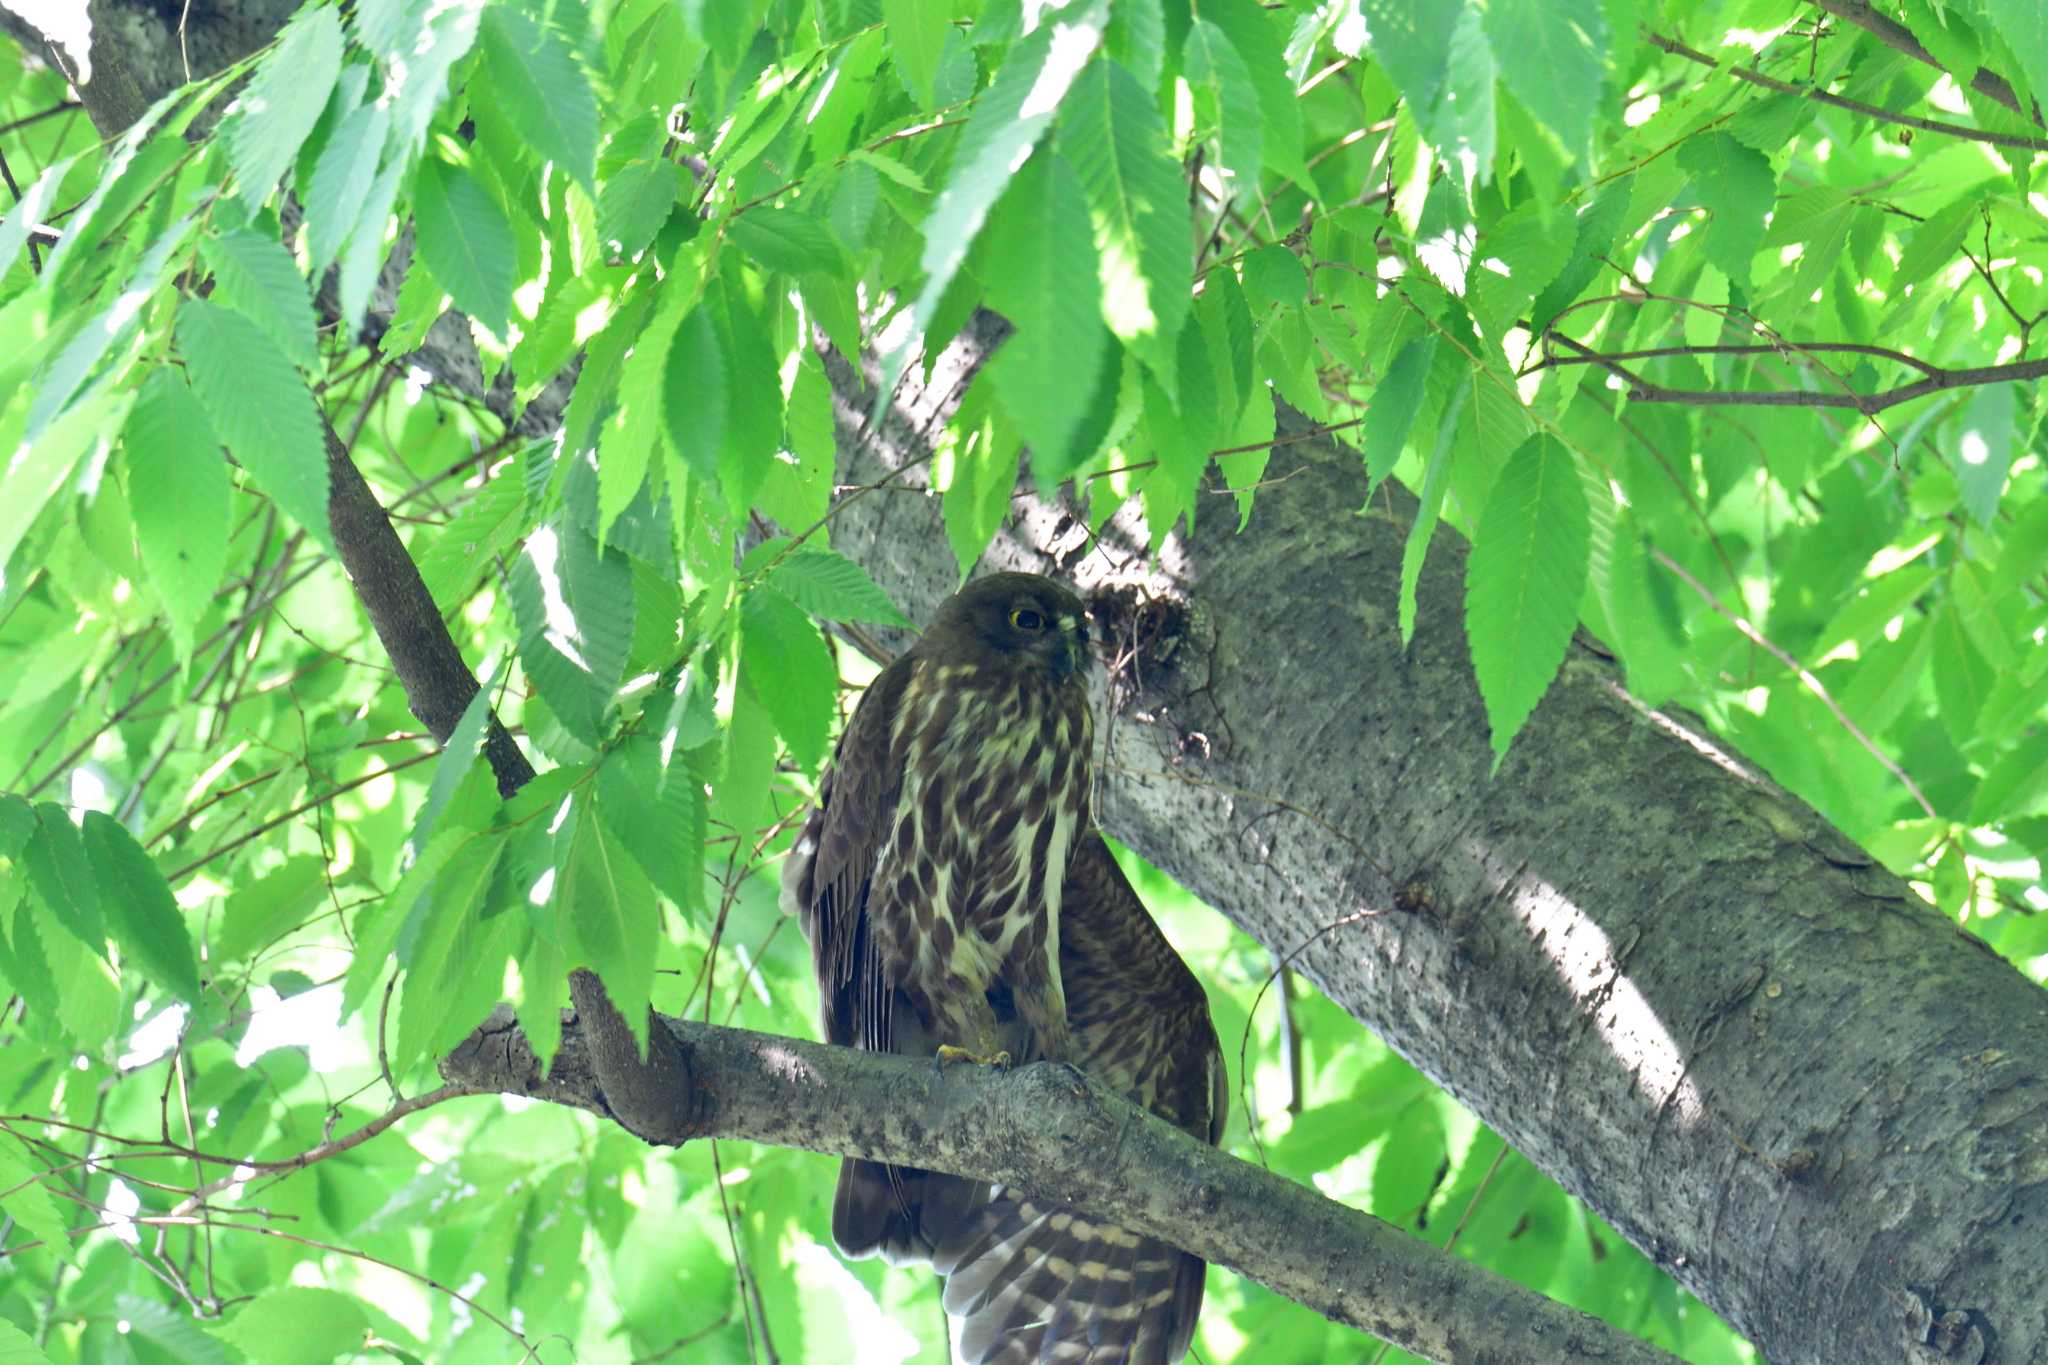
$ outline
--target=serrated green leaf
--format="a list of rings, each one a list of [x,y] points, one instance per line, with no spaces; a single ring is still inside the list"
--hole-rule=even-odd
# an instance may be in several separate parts
[[[662,745],[648,735],[636,735],[608,754],[598,771],[599,812],[615,836],[659,890],[682,909],[701,905],[706,814],[703,790],[684,756],[671,750],[665,762]]]
[[[1856,207],[1850,189],[1831,185],[1816,185],[1789,196],[1777,205],[1763,239],[1764,246],[1803,243],[1801,258],[1788,286],[1791,296],[1802,303],[1813,295],[1834,268],[1846,242]]]
[[[637,865],[605,829],[592,800],[578,800],[556,881],[556,896],[563,913],[563,924],[573,937],[577,960],[598,973],[614,1006],[625,1017],[644,1057],[647,1043],[648,1011],[660,925],[660,911],[653,890]]]
[[[478,941],[487,895],[508,842],[504,831],[496,831],[467,842],[434,879],[430,894],[418,901],[411,937],[401,935],[397,957],[405,970],[391,1063],[400,1073],[459,1037],[447,1037],[465,979],[484,964]]]
[[[115,1296],[114,1310],[132,1335],[159,1348],[182,1365],[236,1365],[236,1359],[219,1341],[202,1330],[190,1313],[132,1293],[122,1293]],[[0,1365],[8,1365],[8,1357],[0,1351]]]
[[[49,1358],[33,1339],[10,1321],[0,1319],[0,1365],[50,1365]],[[199,1361],[204,1365],[204,1357],[198,1357]]]
[[[19,1143],[9,1138],[0,1142],[0,1209],[62,1262],[72,1260],[72,1240],[43,1179],[45,1167],[33,1160]]]
[[[742,288],[723,282],[708,293],[704,305],[718,333],[728,394],[746,396],[744,402],[727,402],[724,441],[719,452],[719,481],[729,509],[736,517],[745,515],[781,446],[783,433],[782,394],[778,354],[766,328]]]
[[[733,217],[725,224],[725,235],[763,267],[792,277],[819,273],[834,277],[846,273],[845,252],[823,220],[796,210],[763,205]]]
[[[830,504],[836,451],[831,386],[817,357],[806,351],[796,368],[785,413],[786,452],[770,464],[754,501],[759,511],[787,531],[797,532],[817,524],[826,514]]]
[[[847,160],[870,167],[906,189],[919,194],[929,193],[929,188],[922,176],[898,159],[857,147],[847,153]]]
[[[415,854],[425,847],[433,834],[437,821],[474,765],[481,751],[492,714],[490,677],[486,675],[464,709],[435,762],[433,775],[417,815],[408,841]]]
[[[239,195],[252,211],[268,199],[318,120],[341,71],[343,40],[337,9],[318,7],[302,10],[285,28],[277,47],[267,55],[237,101],[228,139]]]
[[[57,922],[93,953],[105,955],[107,935],[99,883],[81,833],[61,807],[47,801],[35,807],[36,829],[23,852],[30,885]]]
[[[14,411],[0,410],[0,448],[12,452],[0,472],[0,564],[4,564],[87,452],[108,440],[123,420],[134,397],[133,392],[109,386],[76,402],[25,443],[20,440],[30,398],[24,390]]]
[[[504,114],[541,157],[560,167],[588,192],[594,193],[594,169],[598,139],[598,105],[573,51],[552,28],[542,26],[516,8],[495,5],[484,10],[477,39]]]
[[[1749,285],[1751,260],[1762,245],[1769,213],[1776,198],[1777,181],[1768,158],[1724,133],[1709,132],[1688,139],[1678,150],[1679,164],[1690,174],[1696,194],[1709,215],[1702,247],[1709,260],[1738,285]]]
[[[1603,267],[1602,258],[1610,251],[1629,212],[1635,177],[1630,175],[1608,183],[1578,215],[1572,249],[1563,268],[1531,306],[1531,326],[1540,333],[1598,276]]]
[[[185,922],[162,872],[132,835],[114,819],[96,810],[85,814],[82,829],[85,847],[97,874],[108,927],[128,958],[156,983],[189,1003],[198,1003],[201,987],[197,961]]]
[[[511,296],[516,274],[516,252],[511,225],[498,201],[468,171],[433,158],[422,160],[416,173],[414,203],[419,249],[434,278],[446,289],[461,311],[502,338],[507,334]]]
[[[947,7],[924,0],[880,0],[890,56],[905,87],[921,108],[929,110],[935,107],[934,82],[950,25]]]
[[[190,657],[200,621],[210,607],[225,566],[230,526],[231,477],[220,445],[202,406],[175,367],[161,366],[144,382],[125,429],[127,484],[138,547],[152,587],[166,610],[181,656]]]
[[[321,152],[307,187],[306,218],[309,262],[312,275],[317,279],[340,253],[368,205],[390,126],[390,111],[382,101],[375,101],[355,108],[342,117]]]
[[[339,1357],[357,1355],[363,1350],[371,1322],[362,1305],[353,1296],[332,1290],[291,1285],[262,1292],[225,1325],[215,1329],[216,1334],[244,1351],[255,1365],[330,1365]]]
[[[790,753],[806,770],[814,770],[825,756],[839,680],[832,653],[815,626],[794,603],[772,588],[757,587],[744,601],[741,620],[741,678],[771,716]]]
[[[508,470],[489,480],[439,533],[413,546],[422,577],[437,605],[445,612],[452,611],[470,592],[486,572],[494,571],[494,564],[529,528],[530,509],[521,480]]]
[[[1129,74],[1113,60],[1094,61],[1079,77],[1064,106],[1057,145],[1078,174],[1089,204],[1099,259],[1103,321],[1173,391],[1177,337],[1189,310],[1192,264],[1180,167],[1168,152],[1167,134],[1153,101]]]
[[[1397,606],[1397,618],[1404,648],[1412,642],[1417,612],[1416,597],[1419,576],[1448,489],[1456,438],[1467,405],[1453,402],[1443,415],[1418,493],[1418,511],[1404,541]]]
[[[1930,628],[1933,640],[1932,669],[1940,721],[1958,748],[1969,746],[1976,737],[1977,720],[1996,680],[1995,672],[1972,643],[1960,613],[1951,602],[1936,613]]]
[[[765,580],[767,586],[784,595],[810,615],[830,620],[866,621],[911,629],[913,623],[903,615],[886,593],[860,565],[832,550],[804,549],[783,560]]]
[[[1252,303],[1262,309],[1268,307],[1298,308],[1306,302],[1308,293],[1307,274],[1298,257],[1284,246],[1260,247],[1247,255],[1240,264],[1244,288]]]
[[[227,964],[240,961],[299,923],[318,900],[326,885],[325,860],[313,855],[296,855],[256,880],[239,887],[228,897],[208,960]]]
[[[1245,61],[1220,27],[1199,16],[1190,23],[1184,49],[1183,72],[1195,96],[1199,132],[1214,129],[1219,150],[1217,161],[1228,177],[1224,193],[1248,214],[1259,198],[1263,148],[1260,104]]]
[[[1415,338],[1403,346],[1374,392],[1368,408],[1363,451],[1368,480],[1368,495],[1393,470],[1424,401],[1426,380],[1435,357],[1436,341],[1434,335]]]
[[[13,793],[0,792],[0,858],[13,860],[21,857],[29,841],[36,833],[38,824],[34,809],[25,798]]]
[[[519,958],[521,993],[514,1010],[522,1032],[531,1046],[545,1074],[560,1046],[562,1009],[569,1003],[567,979],[569,964],[562,944],[556,936],[535,933],[530,936],[524,953]]]
[[[1976,388],[1959,419],[1956,439],[1946,444],[1956,473],[1964,506],[1979,525],[1990,526],[1997,512],[2015,454],[2017,386],[2007,383],[1994,383]]]
[[[1504,82],[1527,109],[1559,138],[1571,160],[1582,157],[1591,145],[1594,117],[1606,78],[1608,34],[1604,10],[1596,0],[1497,0],[1486,8],[1485,29]]]
[[[341,1017],[344,1021],[360,1008],[392,960],[392,954],[420,896],[459,850],[480,836],[474,830],[449,828],[439,832],[409,865],[387,896],[366,902],[354,922],[355,953],[343,985]]]
[[[12,270],[32,228],[46,221],[66,177],[77,157],[76,153],[60,157],[46,165],[41,173],[0,221],[0,278]]]
[[[1476,675],[1487,710],[1497,764],[1557,673],[1574,630],[1586,580],[1589,527],[1584,491],[1569,451],[1551,435],[1540,433],[1524,443],[1504,468],[1482,511],[1467,569],[1466,627]]]
[[[1982,186],[1973,188],[1921,222],[1905,237],[1893,275],[1893,287],[1898,289],[1917,284],[1932,275],[1954,259],[1968,229],[1981,216],[1985,193]]]
[[[718,482],[729,409],[728,361],[715,322],[701,305],[683,318],[669,346],[666,365],[664,411],[670,442],[693,474],[714,487]]]
[[[213,302],[224,304],[247,316],[283,349],[288,359],[310,371],[318,362],[315,319],[306,281],[289,252],[276,240],[244,228],[221,236],[201,238],[201,249],[214,276]]]
[[[990,218],[985,246],[990,260],[1002,263],[987,280],[987,300],[1016,327],[989,365],[989,376],[1006,409],[1025,432],[1039,484],[1048,489],[1061,482],[1090,451],[1077,449],[1074,441],[1091,400],[1090,386],[1075,379],[1095,372],[1110,342],[1099,316],[1098,268],[1086,201],[1076,173],[1055,150],[1040,150],[1016,177]]]
[[[622,166],[606,178],[598,193],[598,231],[611,253],[626,258],[634,257],[647,247],[675,207],[680,185],[680,167],[663,157],[652,157]]]
[[[180,306],[175,330],[193,389],[214,430],[237,461],[281,509],[333,553],[327,514],[328,476],[321,422],[305,383],[257,325],[241,314],[203,300],[190,299]]]
[[[2037,98],[2048,91],[2048,10],[2030,0],[1984,0],[1983,9],[2018,58],[2025,75],[2026,82]]]
[[[621,678],[631,641],[634,606],[630,565],[618,551],[598,552],[593,538],[577,527],[555,527],[536,532],[510,572],[508,586],[519,631],[518,652],[524,668],[565,729],[582,743],[595,747],[601,741],[603,718]]]
[[[975,106],[957,144],[947,181],[923,223],[924,247],[920,264],[926,281],[913,306],[914,332],[920,334],[932,320],[992,208],[1007,187],[1009,179],[1043,135],[1100,40],[1106,7],[1100,0],[1081,0],[1018,41]],[[920,336],[913,336],[887,358],[877,393],[885,398]]]

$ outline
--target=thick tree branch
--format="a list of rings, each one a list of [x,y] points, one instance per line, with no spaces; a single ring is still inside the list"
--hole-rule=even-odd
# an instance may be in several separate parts
[[[659,1030],[676,1045],[700,1102],[673,1129],[640,1133],[651,1141],[728,1138],[919,1166],[1030,1189],[1103,1215],[1230,1267],[1328,1316],[1432,1359],[1553,1365],[1568,1361],[1667,1362],[1675,1358],[1619,1330],[1438,1250],[1380,1221],[1211,1147],[1110,1092],[1069,1066],[1035,1065],[1012,1072],[932,1063],[657,1016]],[[610,1100],[574,1021],[565,1026],[560,1053],[545,1077],[505,1008],[440,1066],[445,1079],[467,1088],[500,1090],[606,1113]]]
[[[1887,46],[1917,61],[1955,77],[1904,26],[1877,10],[1865,0],[1809,0],[1819,8],[1867,31]],[[2008,80],[1981,66],[1969,77],[1969,87],[2015,113],[2022,113],[2021,105]],[[2037,113],[2033,119],[2038,125],[2041,121]]]

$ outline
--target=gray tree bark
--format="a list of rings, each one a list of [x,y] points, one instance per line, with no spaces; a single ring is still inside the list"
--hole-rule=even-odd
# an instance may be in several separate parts
[[[2048,995],[1942,917],[1690,717],[1636,705],[1597,649],[1580,646],[1496,774],[1462,634],[1462,544],[1440,529],[1418,591],[1419,630],[1404,651],[1393,619],[1400,550],[1414,502],[1395,489],[1366,511],[1358,463],[1289,420],[1246,532],[1218,498],[1151,564],[1140,527],[1119,518],[1095,547],[1072,510],[1025,496],[989,562],[1059,573],[1086,589],[1132,650],[1106,731],[1100,813],[1112,831],[1299,966],[1321,989],[1433,1076],[1778,1361],[2048,1362]],[[857,374],[840,364],[842,483],[922,488],[919,436],[957,398],[991,336],[982,330],[940,364],[929,386],[906,382],[871,440],[857,434],[871,400]],[[935,500],[880,491],[854,500],[836,517],[832,536],[920,616],[955,580]],[[125,125],[173,71],[157,6],[94,0],[94,80],[82,93],[103,132]],[[252,18],[266,5],[191,6]],[[521,427],[546,427],[555,414],[528,409]]]

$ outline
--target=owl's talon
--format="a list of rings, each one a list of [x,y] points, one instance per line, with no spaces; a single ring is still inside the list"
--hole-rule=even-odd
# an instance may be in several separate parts
[[[1007,1070],[1012,1064],[1012,1058],[1006,1050],[999,1050],[991,1055],[984,1057],[966,1049],[942,1044],[936,1050],[936,1061],[941,1067],[958,1063],[967,1063]]]

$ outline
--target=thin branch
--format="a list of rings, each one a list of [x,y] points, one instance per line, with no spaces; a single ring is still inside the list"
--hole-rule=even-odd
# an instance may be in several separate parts
[[[1901,114],[1813,87],[1779,80],[1747,66],[1725,65],[1715,58],[1659,33],[1645,31],[1644,38],[1651,46],[1712,69],[1724,70],[1736,78],[1782,94],[1804,97],[1868,117],[1877,121],[1996,146],[2033,151],[2048,151],[2048,139],[1992,131]]]
[[[1688,390],[1667,388],[1645,380],[1612,357],[1592,350],[1568,336],[1553,331],[1545,334],[1578,353],[1583,362],[1605,369],[1628,384],[1631,401],[1703,406],[1819,407],[1852,409],[1868,417],[1898,405],[1941,392],[1996,383],[2036,380],[2048,375],[2048,360],[2034,360],[1998,365],[1954,369],[1926,366],[1926,378],[1871,394],[1798,390]]]

